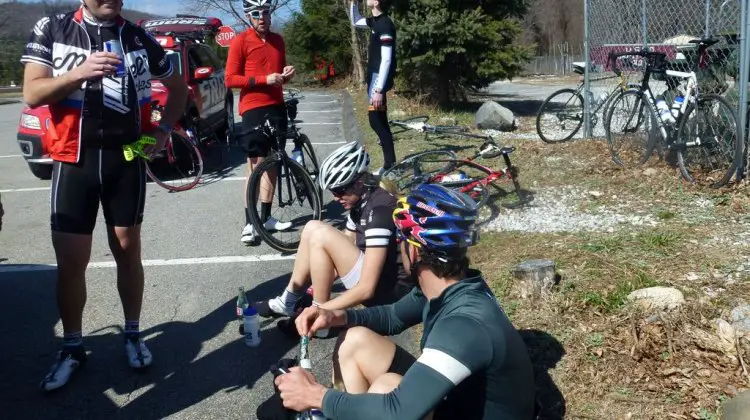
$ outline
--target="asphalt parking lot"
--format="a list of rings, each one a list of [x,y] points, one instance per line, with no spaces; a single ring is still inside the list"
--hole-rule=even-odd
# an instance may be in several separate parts
[[[100,211],[95,233],[91,263],[87,272],[88,295],[84,319],[84,342],[90,354],[89,361],[65,388],[48,395],[38,390],[38,385],[51,364],[63,333],[55,302],[55,260],[49,233],[49,181],[37,180],[29,171],[14,138],[22,104],[0,105],[0,177],[0,191],[5,212],[0,240],[0,312],[5,320],[0,325],[0,371],[4,380],[0,385],[0,417],[9,419],[132,418],[256,418],[256,409],[273,394],[268,367],[282,357],[296,357],[299,343],[277,333],[274,321],[264,320],[261,347],[247,348],[238,332],[234,308],[238,286],[244,286],[251,302],[278,295],[288,281],[294,256],[283,256],[264,244],[248,248],[238,240],[244,223],[243,204],[244,157],[239,149],[232,150],[226,168],[205,174],[202,183],[187,192],[170,193],[155,184],[148,184],[143,236],[143,255],[146,277],[146,292],[141,324],[145,339],[154,355],[154,364],[145,373],[135,373],[127,366],[119,329],[123,321],[115,280],[116,270],[106,242],[104,221]],[[343,122],[352,115],[339,91],[308,91],[299,106],[300,129],[310,137],[320,161],[346,141]],[[334,340],[314,340],[310,347],[316,376],[325,384],[330,383],[330,357]],[[343,210],[336,204],[328,206],[326,218],[340,220]]]

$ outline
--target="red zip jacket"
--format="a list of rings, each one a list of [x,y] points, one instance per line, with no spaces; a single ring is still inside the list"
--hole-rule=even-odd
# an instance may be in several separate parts
[[[266,75],[273,73],[281,74],[286,64],[284,39],[278,34],[269,32],[264,40],[259,37],[253,28],[241,33],[233,39],[229,49],[226,65],[225,83],[228,88],[241,88],[239,106],[240,114],[255,108],[272,105],[279,105],[283,103],[283,91],[281,85],[271,86],[267,84]]]

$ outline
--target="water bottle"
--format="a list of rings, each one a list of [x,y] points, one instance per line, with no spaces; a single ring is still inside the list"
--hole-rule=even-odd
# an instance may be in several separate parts
[[[238,297],[236,303],[236,313],[239,323],[239,333],[244,336],[244,322],[243,313],[245,309],[250,305],[247,300],[245,291],[243,287],[239,287],[238,292]]]
[[[672,123],[675,121],[671,111],[665,100],[661,96],[657,101],[656,105],[660,116],[663,122],[668,123]]]
[[[675,97],[675,98],[672,104],[671,110],[672,114],[675,119],[679,116],[684,101],[684,97],[679,94]]]
[[[256,347],[261,343],[260,330],[260,323],[259,316],[256,309],[250,306],[243,310],[244,322],[244,336],[245,344],[251,347]]]
[[[323,414],[321,410],[315,409],[311,409],[307,411],[299,414],[296,418],[296,420],[326,420],[326,418]]]

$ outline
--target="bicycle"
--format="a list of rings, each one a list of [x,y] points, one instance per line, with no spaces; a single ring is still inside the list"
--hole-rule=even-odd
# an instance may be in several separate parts
[[[308,136],[302,133],[300,129],[296,126],[297,108],[300,99],[305,98],[298,90],[285,94],[285,102],[286,110],[289,121],[288,123],[287,138],[293,140],[295,145],[300,147],[303,155],[302,164],[311,176],[314,181],[316,181],[320,171],[318,161],[312,144]],[[322,189],[320,192],[320,199],[322,203]]]
[[[439,183],[449,188],[464,192],[475,200],[481,208],[489,199],[489,185],[493,185],[496,180],[504,178],[510,180],[513,184],[518,200],[513,203],[503,203],[502,206],[511,209],[518,208],[533,201],[533,195],[524,193],[518,180],[518,169],[511,164],[510,155],[516,147],[500,147],[491,136],[483,136],[461,131],[443,130],[439,128],[429,128],[434,133],[458,135],[485,140],[476,153],[469,157],[460,158],[451,150],[436,150],[419,153],[403,160],[387,170],[382,174],[381,178],[393,184],[399,194],[405,195],[416,186],[423,183]],[[503,156],[506,168],[497,170],[477,162],[477,158],[492,159]],[[478,172],[480,176],[470,176],[467,171]],[[398,124],[404,122],[397,120],[391,123]],[[429,164],[438,164],[431,168]]]
[[[582,77],[576,89],[566,88],[556,91],[546,98],[540,107],[536,119],[536,129],[539,136],[545,143],[559,143],[567,141],[574,137],[583,125],[584,117],[584,108],[583,97],[581,93],[585,85]],[[621,73],[613,76],[607,76],[591,79],[590,82],[598,82],[611,79],[619,78],[618,84],[608,93],[596,98],[589,92],[589,102],[592,106],[590,126],[595,128],[599,121],[599,110],[602,110],[601,116],[605,116],[614,97],[630,88],[640,86],[629,82],[627,78]],[[574,72],[583,75],[585,63],[573,63]],[[612,61],[616,53],[609,53],[609,60]],[[608,129],[605,123],[604,130]]]
[[[260,131],[270,139],[271,149],[268,156],[254,169],[247,186],[246,194],[251,221],[256,231],[269,246],[283,253],[291,253],[299,246],[301,231],[307,221],[312,219],[321,220],[321,208],[320,191],[305,168],[287,155],[285,148],[287,133],[277,131],[272,124],[270,118],[266,116],[265,123],[255,129]],[[259,195],[262,191],[262,177],[273,185],[273,191],[264,191],[273,195],[272,204],[276,201],[279,209],[290,211],[296,205],[303,208],[307,203],[313,215],[304,217],[289,217],[287,221],[292,222],[292,227],[283,231],[274,231],[280,235],[299,234],[290,240],[279,239],[272,235],[270,231],[265,228],[258,212]],[[283,217],[276,220],[283,221]]]
[[[641,87],[620,94],[614,102],[607,120],[610,129],[607,134],[607,139],[614,162],[622,166],[643,165],[658,147],[664,146],[667,152],[676,151],[677,162],[682,176],[687,182],[696,183],[698,178],[706,180],[713,189],[727,184],[742,162],[743,142],[739,140],[735,111],[722,96],[711,94],[700,94],[696,72],[704,65],[707,49],[720,41],[713,39],[696,39],[689,42],[697,45],[698,53],[693,69],[689,72],[676,71],[667,69],[666,53],[644,51],[629,53],[646,58],[646,66]],[[662,74],[685,82],[684,100],[672,104],[672,109],[662,100],[655,99],[648,82],[652,74]],[[615,134],[636,134],[641,126],[645,129],[645,138],[640,139],[621,153],[618,148]],[[615,130],[612,126],[615,110],[624,110],[625,116],[617,115],[615,122],[625,122],[623,129]],[[619,102],[626,104],[621,109],[613,105]],[[615,62],[614,71],[620,72]],[[717,116],[722,107],[723,113]],[[714,122],[718,123],[717,127],[712,126]]]
[[[419,116],[415,117],[412,117],[405,120],[393,120],[389,121],[389,124],[404,129],[404,131],[409,130],[413,130],[419,132],[439,134],[459,132],[466,133],[464,132],[469,132],[469,128],[464,126],[454,125],[436,125],[426,124],[430,116]]]
[[[191,130],[183,128],[180,124],[176,124],[165,145],[165,149],[157,154],[153,160],[149,160],[142,152],[144,142],[137,142],[133,146],[135,150],[130,150],[137,156],[146,160],[145,167],[147,175],[158,185],[172,192],[186,191],[198,184],[203,174],[204,164],[202,155],[199,149],[197,139]],[[178,178],[167,181],[167,177],[158,178],[151,166],[159,162],[167,164],[170,169],[178,174]],[[152,101],[152,112],[151,121],[156,125],[160,121],[163,107]],[[164,157],[165,161],[159,161],[159,159]],[[127,160],[129,155],[124,151]]]

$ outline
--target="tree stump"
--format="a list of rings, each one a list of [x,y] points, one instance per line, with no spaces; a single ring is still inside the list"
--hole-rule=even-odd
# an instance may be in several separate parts
[[[528,299],[538,299],[549,295],[552,287],[556,281],[555,263],[551,260],[530,260],[517,265],[512,271],[513,278],[516,280],[516,287],[521,298]]]

